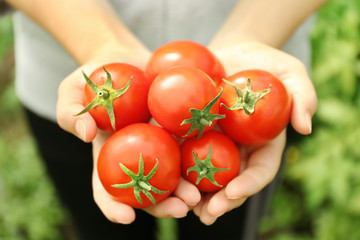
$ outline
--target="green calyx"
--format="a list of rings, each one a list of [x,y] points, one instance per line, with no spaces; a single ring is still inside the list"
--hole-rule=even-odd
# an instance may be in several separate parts
[[[83,75],[88,85],[89,85],[96,95],[92,102],[89,103],[82,111],[75,115],[76,116],[80,115],[89,111],[95,107],[100,105],[104,106],[109,116],[112,128],[116,131],[115,118],[114,110],[113,105],[113,101],[125,93],[131,85],[132,76],[123,88],[116,90],[113,88],[111,75],[105,68],[103,68],[106,73],[107,77],[106,81],[103,85],[99,86],[92,82],[88,76],[83,72]]]
[[[220,119],[225,118],[225,115],[219,114],[212,114],[211,115],[210,110],[213,106],[219,99],[223,91],[223,89],[221,89],[220,93],[212,100],[201,110],[193,108],[188,109],[192,115],[192,117],[188,119],[186,119],[180,124],[183,125],[189,123],[192,125],[186,135],[182,137],[186,137],[190,134],[197,129],[198,131],[198,138],[197,136],[198,140],[202,135],[206,126],[211,126],[213,121],[216,120]]]
[[[245,89],[241,89],[230,82],[224,79],[222,80],[233,87],[236,92],[237,96],[238,97],[236,102],[232,107],[228,107],[223,104],[220,105],[223,106],[228,110],[235,110],[242,109],[246,112],[245,113],[249,115],[253,113],[255,109],[255,104],[265,95],[271,91],[271,84],[268,88],[261,91],[257,92],[252,91],[251,86],[251,81],[248,77],[247,82]]]
[[[192,152],[195,162],[195,166],[191,167],[187,169],[187,174],[188,176],[189,172],[194,171],[198,174],[198,177],[196,181],[196,185],[198,185],[200,181],[204,178],[206,178],[213,184],[219,187],[224,187],[218,183],[214,178],[214,174],[220,171],[228,170],[230,168],[218,168],[214,167],[211,161],[211,154],[212,146],[210,145],[209,151],[207,157],[203,160],[199,159],[196,155],[195,152]]]
[[[143,192],[145,195],[152,203],[154,205],[156,204],[155,200],[151,193],[150,194],[151,191],[158,194],[163,194],[169,192],[167,191],[163,191],[156,188],[152,186],[149,182],[149,181],[153,176],[156,172],[158,167],[158,162],[157,158],[156,161],[157,161],[155,165],[148,175],[144,176],[144,163],[143,158],[141,152],[140,155],[139,164],[138,168],[139,170],[137,174],[134,173],[122,164],[120,163],[121,168],[126,174],[132,178],[132,179],[133,180],[128,183],[122,184],[116,184],[110,185],[115,188],[120,188],[122,189],[127,188],[134,187],[134,195],[138,202],[141,204],[143,203],[139,192]]]

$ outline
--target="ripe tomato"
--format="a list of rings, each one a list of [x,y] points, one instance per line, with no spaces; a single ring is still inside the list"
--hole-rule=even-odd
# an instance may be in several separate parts
[[[144,208],[155,204],[164,199],[172,193],[178,184],[180,177],[180,152],[179,147],[173,136],[161,127],[144,123],[137,123],[126,126],[115,133],[105,142],[100,152],[97,165],[100,180],[108,193],[113,196],[115,200],[122,202],[136,208]]]
[[[229,110],[222,106],[219,113],[226,114],[226,118],[219,120],[218,123],[221,129],[229,136],[238,143],[246,145],[261,145],[276,137],[289,123],[291,111],[291,99],[281,81],[273,75],[268,72],[261,70],[246,70],[235,74],[226,78],[228,82],[224,82],[219,85],[223,88],[223,93],[221,99],[221,103],[233,110]]]
[[[177,136],[182,137],[191,137],[197,134],[199,138],[202,133],[212,128],[218,119],[225,116],[218,115],[219,107],[219,94],[215,84],[207,74],[197,68],[191,67],[175,67],[159,74],[152,84],[149,91],[148,104],[151,114],[158,124],[167,129]]]
[[[145,71],[148,75],[150,79],[155,79],[156,76],[162,72],[172,67],[177,66],[187,66],[199,68],[207,74],[217,83],[221,82],[222,78],[226,76],[224,68],[220,61],[209,49],[202,45],[198,43],[192,41],[184,40],[178,40],[180,41],[175,41],[165,44],[154,51],[148,63]]]
[[[150,118],[150,114],[147,105],[147,100],[148,92],[151,82],[145,75],[143,71],[134,66],[123,63],[112,63],[97,69],[88,77],[84,74],[84,76],[87,81],[84,90],[84,104],[88,106],[78,114],[81,114],[88,111],[96,121],[98,127],[111,133],[129,124],[139,122],[148,122]]]
[[[212,192],[217,191],[224,187],[234,178],[239,174],[241,163],[239,151],[236,145],[229,137],[224,134],[214,130],[210,130],[203,135],[200,139],[187,139],[180,145],[182,161],[181,161],[182,177],[187,180],[196,185],[201,192]]]

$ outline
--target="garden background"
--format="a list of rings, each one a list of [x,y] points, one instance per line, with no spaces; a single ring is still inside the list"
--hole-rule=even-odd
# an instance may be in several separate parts
[[[341,239],[360,240],[360,0],[332,0],[319,11],[317,21],[312,31],[311,39],[313,51],[312,78],[318,94],[319,104],[318,110],[314,118],[313,133],[309,136],[297,136],[285,153],[286,163],[283,170],[284,177],[277,189],[268,211],[268,215],[263,219],[259,231],[261,240],[337,240]],[[67,236],[71,239],[76,240],[66,213],[57,199],[51,183],[47,177],[33,140],[24,121],[21,105],[15,95],[13,79],[14,75],[13,36],[10,15],[0,17],[0,240],[62,240]],[[175,239],[176,229],[173,220],[160,220],[159,239],[166,240]]]

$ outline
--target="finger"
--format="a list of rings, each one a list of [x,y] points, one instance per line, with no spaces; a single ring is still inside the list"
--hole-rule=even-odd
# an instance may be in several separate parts
[[[110,221],[116,223],[125,224],[129,224],[135,221],[136,216],[135,213],[134,209],[128,205],[118,202],[114,200],[107,196],[100,197],[100,194],[97,194],[95,198],[94,198],[96,203],[106,218]]]
[[[92,177],[93,196],[95,201],[99,208],[107,219],[115,223],[128,224],[132,223],[135,219],[135,213],[134,209],[130,206],[114,200],[107,192],[102,185],[98,175],[97,166],[97,161],[99,152],[102,146],[106,140],[109,136],[106,132],[100,131],[96,137],[93,142],[93,161],[94,161],[93,165],[94,167]]]
[[[238,199],[228,199],[225,193],[225,189],[222,189],[222,190],[218,192],[211,198],[207,207],[207,211],[209,215],[215,217],[216,219],[218,218],[224,214],[240,206],[244,203],[247,198],[246,197],[242,197]]]
[[[196,186],[185,180],[181,178],[177,187],[173,194],[177,197],[183,200],[188,206],[193,207],[197,205],[200,201],[201,197],[201,195],[199,191]]]
[[[201,199],[199,203],[192,209],[193,213],[197,216],[200,217],[201,212],[202,208],[205,203],[205,195],[203,194],[201,194]]]
[[[95,202],[104,215],[108,220],[116,223],[127,224],[132,223],[135,219],[135,212],[133,208],[127,205],[120,202],[114,200],[106,191],[101,184],[99,179],[95,176],[94,172],[93,179],[93,195]]]
[[[279,136],[270,142],[254,151],[250,155],[245,169],[240,175],[229,182],[225,189],[225,193],[228,199],[238,199],[251,196],[257,193],[273,180],[280,166],[282,153],[284,149],[285,145],[286,135],[285,129]]]
[[[188,206],[180,199],[176,197],[169,197],[153,206],[143,209],[147,212],[152,215],[156,217],[163,218],[171,218],[169,217],[181,218],[186,216],[189,210]]]
[[[291,123],[295,130],[300,133],[306,135],[311,133],[312,129],[312,123],[311,119],[315,112],[317,107],[317,98],[315,89],[304,65],[299,62],[295,62],[296,66],[291,73],[285,74],[282,79],[288,91],[292,98],[293,104],[292,106]]]
[[[201,222],[206,225],[210,225],[214,223],[217,219],[217,217],[209,214],[208,209],[208,205],[210,200],[213,195],[214,194],[205,194],[203,197],[203,203],[199,207],[197,211],[198,212],[198,216]]]
[[[58,92],[57,108],[56,111],[57,117],[57,121],[60,127],[76,136],[82,140],[86,142],[92,141],[96,135],[97,129],[96,123],[89,113],[86,113],[79,116],[74,116],[77,114],[84,108],[83,104],[83,90],[85,83],[79,70],[77,70],[72,74],[62,81],[59,87]]]

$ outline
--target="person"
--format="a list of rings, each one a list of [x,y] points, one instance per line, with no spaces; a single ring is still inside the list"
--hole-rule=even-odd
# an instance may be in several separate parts
[[[139,210],[113,200],[102,187],[96,172],[97,155],[108,135],[98,129],[90,114],[74,115],[82,110],[83,71],[88,74],[98,67],[110,62],[125,62],[144,69],[152,51],[166,42],[181,39],[192,40],[206,45],[222,62],[228,75],[248,68],[259,68],[270,72],[280,78],[294,101],[290,124],[299,134],[311,134],[311,119],[316,109],[317,99],[306,65],[310,57],[310,49],[308,39],[309,29],[313,21],[312,16],[327,0],[266,0],[197,0],[178,1],[172,0],[153,1],[127,0],[110,1],[102,0],[61,0],[4,0],[16,10],[14,17],[16,72],[16,87],[19,98],[23,102],[29,122],[48,170],[61,199],[69,210],[80,235],[83,239],[115,239],[119,238],[154,239],[155,217],[170,217],[179,218],[179,239],[217,239],[222,236],[237,239],[255,239],[256,225],[267,198],[266,186],[274,179],[279,169],[286,141],[285,130],[273,141],[258,147],[241,147],[240,151],[246,162],[243,171],[222,190],[212,194],[200,194],[194,185],[182,179],[173,195],[155,206]]]

